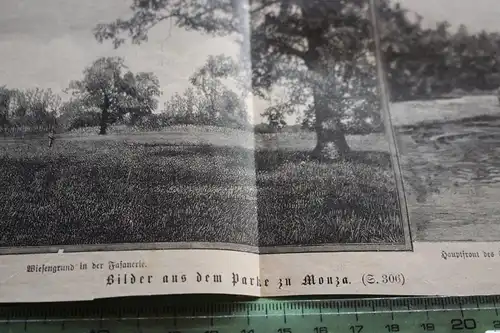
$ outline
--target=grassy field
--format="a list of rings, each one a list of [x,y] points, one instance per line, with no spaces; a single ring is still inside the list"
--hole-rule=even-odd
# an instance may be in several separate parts
[[[59,135],[52,149],[48,149],[46,139],[1,139],[0,144],[0,200],[1,204],[0,247],[179,241],[222,242],[262,246],[285,245],[308,245],[326,243],[403,243],[403,227],[399,216],[396,191],[385,140],[379,135],[351,137],[347,140],[356,152],[350,160],[329,164],[321,164],[307,159],[307,153],[315,144],[313,133],[287,133],[280,136],[262,135],[255,137],[250,133],[187,127],[175,127],[156,132],[137,132],[115,127],[106,137],[95,135],[95,129]]]
[[[487,241],[500,240],[500,207],[498,198],[500,198],[500,107],[496,96],[471,96],[465,98],[418,102],[396,103],[393,107],[393,122],[401,127],[397,136],[402,156],[401,161],[407,184],[419,178],[421,184],[427,184],[427,194],[425,200],[418,200],[410,195],[408,203],[414,239],[422,241]],[[445,136],[453,138],[449,142],[441,143],[431,139]],[[470,136],[466,133],[479,133]]]
[[[249,245],[308,245],[324,243],[403,243],[403,229],[398,213],[397,197],[385,138],[378,134],[348,137],[348,141],[355,153],[351,160],[326,164],[309,161],[306,154],[314,147],[315,135],[307,132],[256,135],[225,129],[177,126],[147,133],[116,126],[104,137],[96,134],[96,128],[61,134],[52,149],[48,149],[46,139],[0,139],[0,247],[177,241],[222,242]],[[500,108],[495,96],[477,96],[450,100],[398,103],[392,106],[392,121],[396,127],[414,237],[418,240],[500,240],[500,210],[497,199],[500,195],[500,141],[462,139],[437,148],[428,140],[431,136],[485,127],[477,121],[456,121],[464,118],[484,115],[499,116]]]

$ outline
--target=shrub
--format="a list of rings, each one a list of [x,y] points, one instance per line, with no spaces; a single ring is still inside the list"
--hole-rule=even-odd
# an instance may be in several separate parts
[[[264,123],[261,123],[254,126],[254,131],[255,133],[264,134],[270,134],[278,132],[276,131],[278,130],[274,127],[268,124]]]
[[[99,126],[100,122],[101,116],[100,112],[92,111],[84,111],[75,115],[69,122],[68,126],[68,130],[72,130],[74,129],[90,127]]]

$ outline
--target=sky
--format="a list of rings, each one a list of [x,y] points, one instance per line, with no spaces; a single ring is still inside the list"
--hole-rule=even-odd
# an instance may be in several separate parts
[[[167,22],[158,26],[151,31],[148,42],[140,46],[127,44],[114,51],[111,43],[99,44],[92,35],[92,30],[96,24],[110,22],[120,17],[127,17],[130,13],[129,6],[132,0],[0,0],[0,85],[6,85],[13,88],[30,88],[35,87],[50,88],[57,92],[61,92],[71,80],[81,78],[83,68],[100,56],[122,56],[132,71],[152,71],[158,76],[163,94],[160,101],[161,106],[174,92],[182,92],[188,85],[188,78],[196,67],[203,65],[208,55],[224,53],[230,55],[237,55],[238,48],[231,38],[214,38],[195,32],[188,32],[172,26]],[[500,0],[398,0],[403,6],[422,15],[427,25],[442,20],[447,20],[454,25],[465,23],[471,31],[483,29],[500,31]],[[256,123],[261,121],[260,114],[267,104],[254,100],[254,115]]]

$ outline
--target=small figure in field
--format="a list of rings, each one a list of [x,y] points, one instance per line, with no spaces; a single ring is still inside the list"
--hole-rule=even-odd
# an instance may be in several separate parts
[[[55,139],[55,130],[53,129],[51,129],[48,136],[49,140],[49,147],[52,147],[53,143]]]

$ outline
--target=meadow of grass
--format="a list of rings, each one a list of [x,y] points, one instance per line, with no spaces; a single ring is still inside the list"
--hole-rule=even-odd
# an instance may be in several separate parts
[[[417,180],[423,186],[424,198],[408,196],[408,205],[414,240],[421,241],[487,241],[500,240],[500,206],[497,201],[500,196],[500,109],[497,97],[493,95],[483,95],[449,99],[395,103],[392,108],[393,123],[399,127],[397,136],[400,148],[402,168],[408,188]],[[455,134],[472,132],[489,133],[483,137],[473,135],[453,138]],[[452,138],[449,142],[442,144],[431,139],[440,136]]]
[[[257,246],[292,245],[309,245],[325,243],[403,243],[403,233],[394,181],[387,152],[363,152],[349,160],[327,164],[308,160],[307,153],[314,144],[314,137],[307,133],[286,134],[278,150],[264,148],[272,138],[264,136],[255,140],[245,137],[248,133],[223,131],[210,137],[213,129],[172,128],[152,133],[132,133],[122,129],[111,129],[109,136],[99,136],[83,131],[59,135],[52,149],[48,148],[46,139],[2,139],[0,146],[1,247],[190,241],[232,243]],[[353,148],[366,148],[363,138],[351,139]]]
[[[389,155],[372,153],[363,152],[361,160],[355,158],[334,163],[296,162],[298,153],[282,151],[272,154],[261,151],[257,153],[257,171],[259,238],[261,246],[284,245],[300,245],[330,243],[381,243],[404,244],[404,234],[393,173],[390,166]]]

